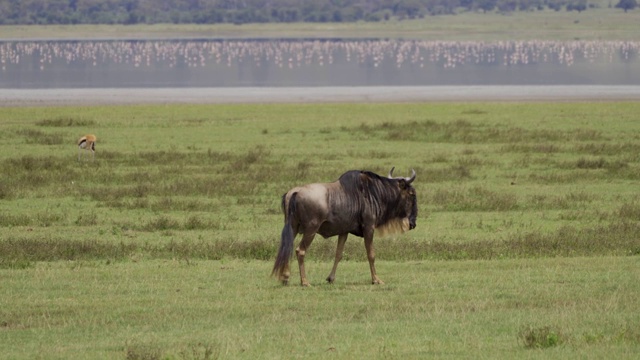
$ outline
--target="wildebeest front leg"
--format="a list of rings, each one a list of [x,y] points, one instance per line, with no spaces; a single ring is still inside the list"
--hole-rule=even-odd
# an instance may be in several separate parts
[[[384,284],[384,282],[377,277],[375,267],[375,252],[373,244],[373,231],[369,234],[365,234],[365,246],[367,253],[367,257],[369,262],[372,280],[372,284]]]
[[[326,280],[330,283],[334,283],[335,279],[335,276],[338,264],[342,258],[344,248],[348,233],[344,233],[346,234],[340,234],[338,238],[338,241],[336,251],[334,264],[330,274],[329,275]]]
[[[315,232],[313,233],[305,233],[296,251],[299,267],[301,282],[301,286],[311,286],[307,279],[305,270],[304,265],[304,258],[306,251],[309,247],[315,236]]]

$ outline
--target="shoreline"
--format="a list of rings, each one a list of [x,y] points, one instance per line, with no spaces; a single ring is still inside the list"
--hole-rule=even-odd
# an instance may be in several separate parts
[[[596,101],[640,101],[640,86],[588,85],[556,85],[552,86],[535,85],[533,86],[424,86],[336,87],[240,87],[218,88],[84,88],[62,89],[0,89],[0,107],[25,106],[120,105],[147,104],[223,104],[246,103],[341,103],[352,102],[356,103],[411,102],[521,102]]]

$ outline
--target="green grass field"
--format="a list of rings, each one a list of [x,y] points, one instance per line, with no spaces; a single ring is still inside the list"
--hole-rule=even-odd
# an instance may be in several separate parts
[[[213,359],[222,358],[634,358],[640,350],[640,284],[640,122],[640,102],[508,103],[180,105],[3,108],[0,117],[0,334],[1,358]],[[378,274],[387,285],[371,286],[362,239],[350,236],[334,285],[323,283],[330,269],[336,240],[316,238],[308,253],[307,272],[313,287],[281,286],[270,274],[282,226],[280,196],[292,186],[315,181],[333,181],[348,169],[368,169],[385,175],[394,165],[398,176],[415,169],[420,212],[416,229],[400,236],[375,239]],[[76,140],[88,132],[98,136],[96,160],[77,160]],[[293,278],[297,284],[297,266],[293,263]]]

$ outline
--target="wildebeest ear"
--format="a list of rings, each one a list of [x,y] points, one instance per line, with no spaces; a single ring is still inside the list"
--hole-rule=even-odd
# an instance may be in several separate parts
[[[407,183],[405,179],[398,179],[398,185],[400,189],[405,189],[407,187]]]

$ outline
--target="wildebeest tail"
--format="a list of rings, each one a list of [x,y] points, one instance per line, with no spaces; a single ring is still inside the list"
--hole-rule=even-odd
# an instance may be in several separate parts
[[[283,275],[287,268],[293,251],[295,234],[293,227],[291,222],[296,210],[296,197],[297,193],[293,193],[289,200],[288,207],[284,209],[285,215],[285,223],[282,230],[281,241],[278,252],[272,272],[273,275],[280,277]],[[285,201],[286,193],[283,197],[283,208],[287,206]]]

